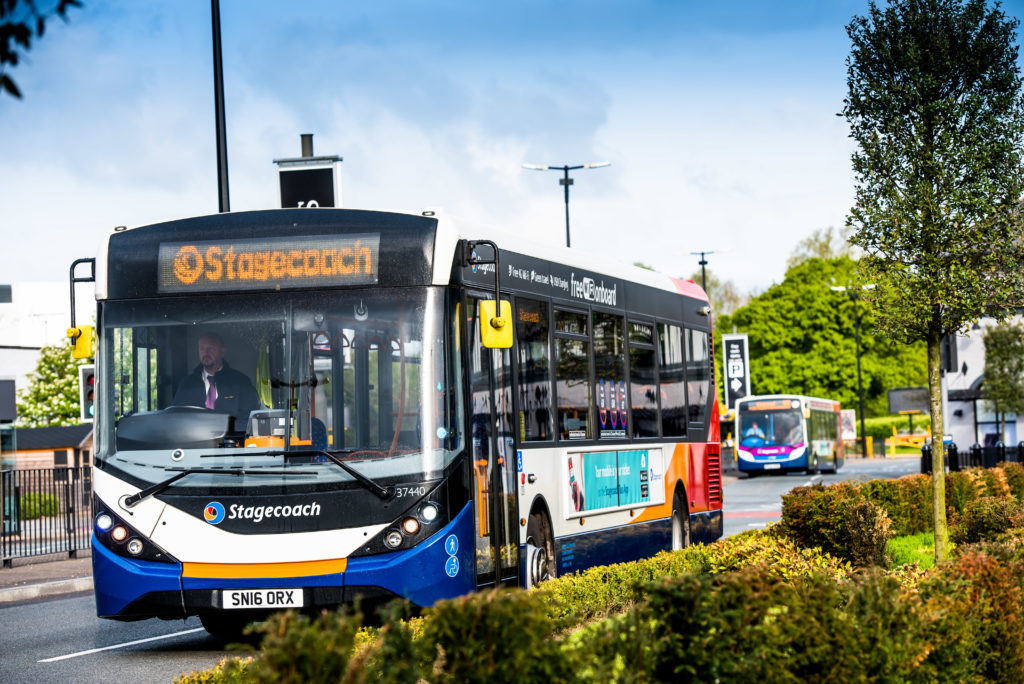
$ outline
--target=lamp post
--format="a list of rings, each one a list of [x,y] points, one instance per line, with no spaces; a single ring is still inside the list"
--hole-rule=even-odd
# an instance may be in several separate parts
[[[698,262],[701,268],[702,288],[707,292],[706,281],[706,270],[705,268],[708,263],[706,259],[706,255],[711,255],[715,253],[714,251],[701,251],[697,252],[691,252],[690,255],[699,255],[702,259]]]
[[[573,179],[569,177],[569,171],[573,170],[598,168],[609,166],[611,162],[605,162],[589,163],[577,165],[564,165],[560,166],[552,165],[542,165],[522,164],[523,169],[540,170],[538,171],[551,170],[563,171],[564,177],[558,181],[564,188],[565,213],[566,225],[566,246],[570,248],[569,207],[569,186],[574,184]]]
[[[838,292],[846,292],[854,304],[855,326],[855,336],[857,371],[859,403],[861,442],[863,457],[868,457],[865,426],[864,407],[864,399],[861,366],[861,355],[859,335],[859,322],[858,301],[860,294],[857,288],[841,286],[833,286],[829,289]],[[861,289],[869,290],[875,288],[874,284],[863,285]]]
[[[216,142],[217,154],[219,212],[230,212],[227,151],[224,99],[219,0],[211,0],[213,52]]]

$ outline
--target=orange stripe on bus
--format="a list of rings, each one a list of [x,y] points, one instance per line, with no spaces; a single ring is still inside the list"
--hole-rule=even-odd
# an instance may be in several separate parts
[[[341,573],[347,569],[347,558],[297,562],[267,563],[203,563],[187,562],[183,563],[182,577],[227,579],[242,578],[273,578],[296,577]]]

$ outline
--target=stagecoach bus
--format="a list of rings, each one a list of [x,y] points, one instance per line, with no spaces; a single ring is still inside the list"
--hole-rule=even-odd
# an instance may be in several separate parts
[[[840,437],[840,405],[838,401],[795,395],[766,395],[742,398],[736,402],[736,452],[738,469],[751,475],[766,471],[798,470],[816,474],[824,468],[836,473],[844,461],[844,444]]]
[[[718,410],[714,389],[710,306],[698,285],[556,248],[533,249],[516,238],[480,240],[433,212],[410,214],[334,209],[283,209],[199,217],[111,232],[96,258],[72,267],[72,291],[90,265],[97,299],[93,570],[98,615],[121,620],[198,616],[209,632],[230,634],[273,609],[317,610],[358,600],[363,607],[398,597],[422,607],[487,586],[531,586],[560,574],[716,539],[723,533]],[[92,330],[72,326],[77,348]]]

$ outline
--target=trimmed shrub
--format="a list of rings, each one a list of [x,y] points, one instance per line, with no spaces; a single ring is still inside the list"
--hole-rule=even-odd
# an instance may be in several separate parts
[[[919,587],[927,622],[922,644],[934,644],[923,661],[935,674],[934,679],[946,681],[983,681],[1016,682],[1024,681],[1024,627],[1022,620],[1021,588],[1018,583],[1022,568],[1019,563],[1003,563],[986,553],[974,550],[962,554],[940,572],[928,576]]]
[[[436,654],[430,679],[439,682],[468,682],[565,681],[572,677],[573,666],[559,642],[553,638],[555,623],[550,618],[544,605],[536,600],[533,593],[513,590],[492,590],[442,602],[427,610],[428,619],[424,626],[423,638],[427,651]]]
[[[962,513],[953,515],[950,524],[950,539],[956,544],[968,544],[994,539],[1000,534],[1012,528],[1024,527],[1024,504],[1007,497],[987,496],[967,503]]]
[[[886,544],[893,535],[892,527],[885,509],[868,500],[856,484],[844,483],[824,487],[819,483],[809,487],[800,487],[783,496],[782,517],[778,531],[804,547],[818,547],[824,552],[859,566],[886,564]]]
[[[41,493],[26,493],[21,496],[20,501],[20,514],[22,519],[27,520],[36,519],[42,517],[51,517],[60,514],[60,502],[58,497],[53,494]]]

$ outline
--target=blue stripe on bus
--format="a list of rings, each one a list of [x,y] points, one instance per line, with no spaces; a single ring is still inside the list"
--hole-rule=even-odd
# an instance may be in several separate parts
[[[345,576],[347,586],[376,586],[405,597],[418,606],[429,606],[440,600],[463,595],[475,590],[475,555],[472,503],[468,503],[445,528],[428,540],[409,550],[375,556],[350,558]],[[455,538],[456,552],[449,554],[451,536]]]
[[[147,593],[163,591],[180,591],[180,578],[182,567],[179,563],[163,563],[126,558],[115,554],[100,543],[94,534],[92,540],[92,562],[97,615],[105,617],[118,615],[131,603]]]

